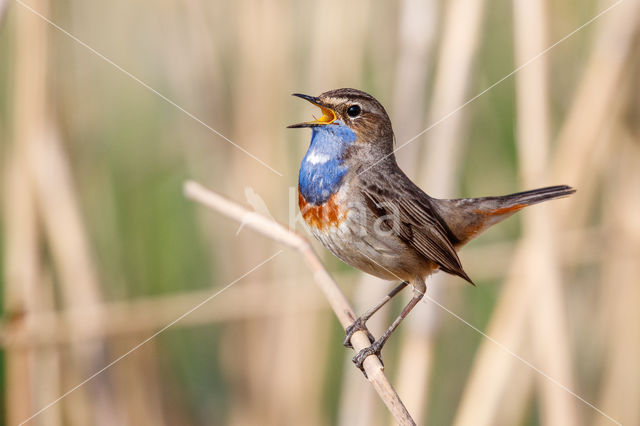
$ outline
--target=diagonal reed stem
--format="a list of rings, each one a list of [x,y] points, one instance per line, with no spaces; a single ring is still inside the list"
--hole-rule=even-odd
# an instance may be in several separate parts
[[[248,210],[235,202],[231,201],[193,181],[187,181],[184,185],[184,192],[186,197],[219,212],[228,217],[240,221],[250,228],[274,240],[296,249],[301,253],[305,262],[313,273],[314,279],[324,293],[331,307],[344,329],[356,319],[354,311],[340,289],[324,267],[309,243],[303,236],[260,214]],[[389,410],[398,424],[403,425],[416,425],[411,416],[383,372],[383,367],[379,360],[376,356],[368,356],[363,365],[369,381]],[[351,337],[351,344],[356,352],[370,345],[369,340],[364,331],[358,331]]]

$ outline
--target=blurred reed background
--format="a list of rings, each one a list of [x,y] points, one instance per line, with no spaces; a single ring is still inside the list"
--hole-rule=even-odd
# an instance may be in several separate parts
[[[462,260],[478,288],[442,274],[431,277],[426,298],[384,350],[386,371],[418,424],[514,425],[640,424],[640,87],[639,0],[542,2],[405,0],[400,2],[201,1],[0,1],[0,146],[2,234],[0,270],[1,424],[17,425],[273,254],[281,247],[222,217],[186,201],[180,189],[184,179],[191,178],[286,223],[297,210],[290,191],[310,135],[284,126],[310,118],[314,108],[288,96],[292,91],[313,94],[339,87],[356,87],[372,93],[388,108],[397,136],[398,160],[409,175],[433,196],[450,198],[501,194],[549,184],[569,184],[579,189],[574,197],[532,208],[489,231],[462,251]],[[343,332],[296,253],[285,251],[28,422],[34,425],[384,425],[392,420],[342,346]],[[346,267],[318,246],[330,270],[360,312],[392,287]],[[538,54],[613,4],[611,10],[543,55]],[[378,334],[404,302],[400,300],[371,324]],[[466,102],[522,65],[526,66],[465,106]],[[74,40],[33,13],[30,7],[78,39]],[[221,137],[217,131],[265,163],[268,168]]]

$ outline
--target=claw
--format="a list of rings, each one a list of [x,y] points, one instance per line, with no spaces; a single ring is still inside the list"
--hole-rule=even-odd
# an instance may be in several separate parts
[[[383,345],[378,341],[372,343],[370,346],[363,349],[356,354],[352,359],[355,365],[362,371],[367,379],[367,375],[363,367],[364,360],[369,356],[375,354],[378,358],[383,366],[384,366],[381,356],[381,350]]]
[[[358,331],[364,331],[367,333],[370,343],[373,343],[375,340],[374,336],[370,333],[361,317],[358,317],[346,330],[346,335],[343,341],[343,345],[348,348],[352,348],[353,347],[350,341],[354,333]]]

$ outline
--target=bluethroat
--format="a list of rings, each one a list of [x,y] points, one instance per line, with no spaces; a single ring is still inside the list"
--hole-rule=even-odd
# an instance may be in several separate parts
[[[326,92],[317,97],[294,93],[320,108],[322,116],[316,120],[288,126],[292,128],[312,128],[312,136],[309,148],[301,163],[299,174],[299,208],[310,232],[339,259],[352,266],[382,279],[402,281],[384,299],[363,314],[347,329],[344,344],[349,348],[351,335],[358,330],[367,331],[372,344],[355,355],[353,361],[361,369],[365,357],[374,354],[380,357],[380,351],[392,333],[422,298],[426,290],[425,279],[433,272],[441,270],[474,284],[463,268],[457,253],[460,248],[483,231],[529,205],[567,196],[576,191],[565,185],[547,187],[503,196],[457,199],[437,199],[429,196],[411,181],[398,166],[393,152],[394,136],[391,122],[383,106],[371,95],[356,89],[344,88]],[[379,339],[375,340],[366,328],[365,322],[386,303],[409,284],[413,287],[413,297]]]

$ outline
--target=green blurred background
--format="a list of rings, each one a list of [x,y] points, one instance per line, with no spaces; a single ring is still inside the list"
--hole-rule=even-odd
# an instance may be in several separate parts
[[[2,237],[0,268],[1,424],[15,425],[48,407],[27,423],[37,425],[324,425],[377,425],[393,423],[390,415],[350,359],[352,353],[341,345],[343,332],[298,254],[288,249],[254,271],[281,246],[183,197],[183,181],[191,178],[232,199],[288,224],[296,212],[297,167],[308,145],[309,134],[284,128],[317,112],[289,95],[294,91],[315,95],[339,87],[355,87],[371,93],[388,109],[397,136],[398,162],[431,196],[449,198],[495,195],[551,184],[569,184],[579,189],[573,198],[539,206],[488,231],[461,252],[462,261],[478,288],[436,273],[428,285],[428,296],[384,349],[385,371],[418,424],[525,425],[640,424],[640,277],[639,12],[638,0],[567,2],[405,0],[400,2],[334,1],[99,1],[0,0],[0,150]],[[315,245],[329,270],[360,313],[392,287],[360,274]],[[385,328],[404,303],[400,300],[370,323],[375,335]],[[176,319],[236,280],[230,287],[176,323]],[[78,388],[74,387],[117,359],[116,363]]]

